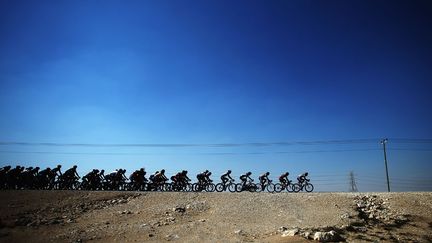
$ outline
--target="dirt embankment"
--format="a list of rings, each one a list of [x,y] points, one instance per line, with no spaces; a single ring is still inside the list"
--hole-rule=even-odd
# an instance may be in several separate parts
[[[262,193],[180,193],[154,192],[97,192],[75,191],[0,191],[0,242],[88,242],[114,242],[172,241],[185,242],[240,242],[244,241],[267,242],[306,242],[310,240],[329,241],[345,241],[366,242],[371,241],[432,242],[432,193],[316,193],[304,194],[282,193],[278,194]]]

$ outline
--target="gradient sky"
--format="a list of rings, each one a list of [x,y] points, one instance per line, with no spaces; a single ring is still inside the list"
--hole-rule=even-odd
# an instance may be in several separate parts
[[[379,138],[432,138],[432,64],[432,3],[428,1],[98,1],[27,1],[1,0],[0,6],[0,142],[108,143],[195,144],[301,141],[323,141],[339,139],[377,138],[376,142],[339,145],[322,145],[158,148],[39,146],[0,145],[0,165],[13,164],[53,166],[60,162],[66,167],[78,164],[81,175],[94,167],[108,170],[123,167],[130,171],[145,166],[150,172],[164,167],[170,174],[184,168],[193,173],[206,169],[218,174],[231,167],[237,175],[249,170],[256,174],[269,170],[275,176],[288,169],[293,176],[308,170],[317,190],[348,190],[348,171],[355,171],[360,191],[385,191],[383,155]],[[432,190],[432,144],[396,144],[390,139],[388,152],[390,175],[395,190]]]

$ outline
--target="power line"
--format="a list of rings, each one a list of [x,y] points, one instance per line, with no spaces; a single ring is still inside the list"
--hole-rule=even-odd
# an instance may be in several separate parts
[[[346,139],[344,140],[328,140],[306,141],[293,141],[271,142],[258,142],[236,143],[165,143],[97,143],[69,143],[47,142],[32,142],[10,141],[0,141],[0,146],[10,145],[25,146],[44,146],[67,147],[257,147],[280,146],[303,145],[330,145],[334,144],[341,145],[353,144],[376,143],[380,140],[378,139]]]
[[[1,150],[0,153],[26,154],[53,154],[76,155],[254,155],[277,154],[281,154],[300,153],[298,154],[307,153],[328,153],[351,152],[358,152],[373,151],[377,151],[380,149],[354,149],[350,150],[315,150],[293,151],[283,151],[251,152],[208,152],[186,153],[142,153],[120,152],[65,152],[43,151],[28,151],[6,150]]]

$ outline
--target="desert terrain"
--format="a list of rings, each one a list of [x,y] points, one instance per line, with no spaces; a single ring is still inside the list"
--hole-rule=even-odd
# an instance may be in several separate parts
[[[384,193],[252,193],[248,192],[238,193],[124,192],[94,191],[23,191],[0,191],[0,242],[162,242],[166,241],[189,242],[298,242],[321,241],[358,242],[432,242],[432,192]]]

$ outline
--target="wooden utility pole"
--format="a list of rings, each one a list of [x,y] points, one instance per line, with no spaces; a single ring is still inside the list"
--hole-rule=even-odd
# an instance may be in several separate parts
[[[386,150],[386,144],[388,141],[388,139],[386,138],[382,140],[381,143],[383,145],[384,159],[386,172],[387,184],[388,192],[390,192],[389,173],[388,175],[388,171],[387,159]]]

